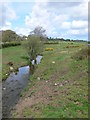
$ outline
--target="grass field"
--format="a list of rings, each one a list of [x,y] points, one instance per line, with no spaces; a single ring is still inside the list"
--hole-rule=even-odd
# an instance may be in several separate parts
[[[20,100],[16,106],[15,105],[15,109],[12,113],[12,116],[16,118],[23,118],[21,117],[30,118],[88,118],[88,59],[86,58],[75,60],[77,59],[71,57],[75,55],[84,47],[85,47],[84,43],[79,43],[75,42],[72,44],[69,42],[63,42],[59,44],[46,45],[46,49],[48,47],[55,49],[52,51],[44,51],[43,56],[43,58],[40,65],[36,66],[36,69],[34,73],[30,78],[30,84],[25,91],[22,92],[22,96]],[[9,61],[13,61],[16,67],[22,65],[27,64],[27,61],[24,59],[22,59],[22,56],[26,55],[26,53],[20,46],[13,48],[15,47],[4,49],[3,50],[3,69],[7,69],[7,65],[6,65]],[[71,46],[79,46],[77,47],[69,47]]]

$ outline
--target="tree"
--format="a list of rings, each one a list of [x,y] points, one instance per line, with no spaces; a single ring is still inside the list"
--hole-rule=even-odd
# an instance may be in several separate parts
[[[32,65],[32,60],[34,60],[36,64],[36,59],[37,55],[41,54],[42,50],[43,50],[43,46],[42,41],[41,41],[39,36],[33,35],[32,35],[28,37],[27,42],[25,45],[25,49],[26,48],[28,53],[29,59],[30,70],[32,71],[33,68],[34,70],[34,65]]]
[[[45,41],[47,37],[46,32],[46,30],[42,27],[41,26],[37,26],[34,30],[29,33],[32,34],[33,34],[40,37],[40,39],[44,41],[44,39]]]
[[[9,42],[18,40],[18,36],[14,31],[10,30],[5,30],[7,31],[2,31],[2,42]]]

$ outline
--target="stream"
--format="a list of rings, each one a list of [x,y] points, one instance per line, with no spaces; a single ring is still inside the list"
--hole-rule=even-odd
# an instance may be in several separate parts
[[[2,117],[4,118],[8,118],[10,117],[10,113],[13,109],[13,107],[17,104],[19,99],[20,99],[21,93],[28,85],[30,81],[29,79],[30,73],[30,71],[29,66],[25,66],[18,69],[20,70],[17,72],[17,75],[15,72],[11,73],[5,81],[3,81],[2,86]],[[40,65],[40,62],[42,58],[42,56],[38,55],[36,59],[38,65],[39,63]],[[32,64],[34,64],[34,61],[32,61]]]

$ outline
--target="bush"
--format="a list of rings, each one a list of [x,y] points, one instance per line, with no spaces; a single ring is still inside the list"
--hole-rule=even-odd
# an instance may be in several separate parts
[[[4,43],[0,44],[0,49],[3,48],[14,46],[17,46],[22,44],[19,42],[7,42],[9,43]]]
[[[74,46],[66,46],[66,48],[79,48],[81,46],[76,45]]]
[[[25,48],[27,51],[28,55],[30,59],[30,61],[35,60],[36,60],[37,55],[41,54],[43,51],[43,49],[44,45],[43,47],[43,42],[41,41],[39,36],[33,35],[32,35],[28,37],[27,42],[23,44]]]
[[[57,41],[47,41],[49,42],[45,42],[45,44],[59,44],[59,42]]]
[[[72,44],[70,45],[74,44],[71,42],[67,44]]]
[[[51,48],[46,48],[45,51],[53,51],[55,49]]]

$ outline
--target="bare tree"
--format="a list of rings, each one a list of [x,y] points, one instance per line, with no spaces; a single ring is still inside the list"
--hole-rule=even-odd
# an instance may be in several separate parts
[[[41,26],[37,26],[34,30],[29,33],[32,34],[33,34],[40,37],[41,40],[46,40],[47,36],[46,34],[46,30],[42,27]]]

